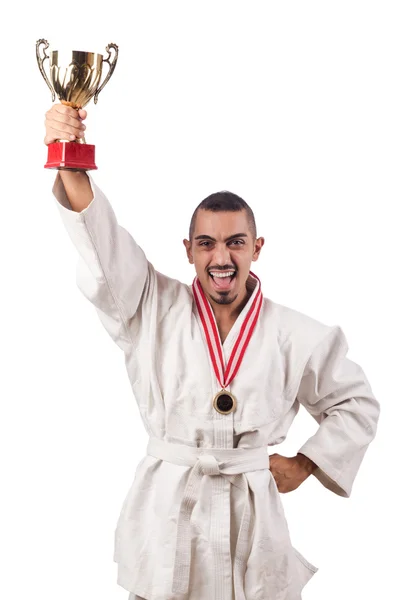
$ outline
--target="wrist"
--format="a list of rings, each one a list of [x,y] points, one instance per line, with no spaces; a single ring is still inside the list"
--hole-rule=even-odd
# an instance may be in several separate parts
[[[301,453],[297,453],[296,457],[298,461],[306,471],[310,474],[314,473],[313,472],[317,467],[316,463],[309,458],[305,455]]]

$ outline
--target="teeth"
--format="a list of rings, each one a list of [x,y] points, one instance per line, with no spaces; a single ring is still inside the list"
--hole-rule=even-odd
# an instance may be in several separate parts
[[[210,272],[210,273],[213,277],[222,278],[230,277],[230,276],[234,275],[234,271],[229,271],[231,272],[222,273],[218,273]]]

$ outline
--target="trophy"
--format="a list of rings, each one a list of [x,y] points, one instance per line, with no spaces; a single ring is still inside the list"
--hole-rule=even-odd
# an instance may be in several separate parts
[[[41,39],[36,42],[36,55],[39,68],[42,75],[52,94],[52,99],[54,103],[56,94],[62,104],[78,109],[83,108],[94,96],[94,104],[98,102],[98,96],[112,75],[118,59],[118,48],[116,44],[110,43],[106,48],[108,56],[103,59],[103,55],[89,52],[77,51],[65,52],[51,51],[49,56],[45,53],[49,45],[46,39]],[[60,139],[48,145],[48,157],[44,168],[50,168],[72,170],[88,170],[97,169],[95,162],[95,145],[86,144],[84,137],[73,141]],[[109,65],[108,72],[101,85],[102,68],[104,61]],[[49,79],[44,69],[43,63],[49,57]],[[40,56],[40,48],[44,44],[43,57]],[[110,49],[115,50],[112,61]]]

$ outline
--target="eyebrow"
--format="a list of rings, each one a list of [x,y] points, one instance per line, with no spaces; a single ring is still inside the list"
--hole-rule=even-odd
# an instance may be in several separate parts
[[[244,237],[246,238],[249,236],[245,233],[237,233],[239,234],[234,234],[225,239],[226,242],[231,240],[232,239],[240,237]],[[197,236],[193,239],[198,240],[208,240],[215,241],[217,240],[208,235],[203,235],[205,234]]]

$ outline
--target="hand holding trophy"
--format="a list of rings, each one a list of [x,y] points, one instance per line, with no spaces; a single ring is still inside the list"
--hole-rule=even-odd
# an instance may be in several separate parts
[[[48,143],[48,157],[44,168],[51,168],[83,171],[97,169],[95,162],[95,146],[91,144],[86,144],[81,130],[86,128],[82,125],[81,119],[85,118],[86,111],[81,110],[93,97],[96,105],[100,93],[114,72],[118,57],[118,45],[111,43],[106,48],[108,55],[104,60],[103,55],[89,52],[73,51],[67,54],[52,50],[49,57],[45,51],[49,45],[45,39],[39,39],[36,44],[36,55],[39,68],[42,75],[52,93],[52,99],[54,103],[56,94],[62,104],[53,107],[49,112],[54,121],[53,132],[57,131],[61,136],[54,142]],[[100,81],[104,62],[108,62],[109,70],[101,85]],[[43,64],[48,57],[50,62],[49,74],[50,78],[46,75]],[[44,44],[43,57],[40,56],[40,48]],[[112,61],[110,49],[114,49],[114,55]],[[72,114],[67,107],[74,109]]]

